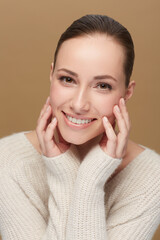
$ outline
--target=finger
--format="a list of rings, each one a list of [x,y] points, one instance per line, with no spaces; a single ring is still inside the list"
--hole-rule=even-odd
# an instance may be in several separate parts
[[[44,138],[45,150],[46,156],[51,157],[53,157],[60,154],[60,151],[56,143],[55,144],[54,136],[54,132],[57,124],[57,120],[55,117],[50,124],[48,126],[45,133]]]
[[[37,134],[42,150],[44,151],[45,148],[44,143],[44,137],[45,131],[47,127],[48,123],[48,119],[50,118],[51,114],[51,106],[49,105],[45,112],[39,121],[37,125],[37,126],[36,130]]]
[[[44,105],[40,113],[39,119],[40,117],[41,119],[41,117],[45,112],[50,102],[50,97],[48,97],[45,104]]]
[[[115,133],[111,124],[108,120],[107,117],[103,117],[103,122],[107,138],[108,138],[106,145],[106,149],[105,150],[108,155],[114,158],[116,157],[116,152],[117,138]]]
[[[118,126],[119,130],[119,132],[117,136],[117,145],[116,154],[117,158],[122,158],[123,156],[124,150],[126,147],[128,139],[129,131],[126,125],[125,121],[119,108],[117,104],[116,106],[115,106],[113,111],[117,119]]]
[[[60,144],[68,145],[69,143],[65,141],[60,132],[59,128],[57,128],[57,130],[59,141]]]
[[[100,141],[100,145],[102,146],[105,146],[107,141],[107,137],[105,132],[104,132],[102,137]]]
[[[118,124],[119,131],[118,136],[119,134],[123,137],[126,138],[127,134],[128,136],[128,131],[125,121],[119,108],[118,105],[114,106],[113,111],[113,112],[117,120],[117,124]]]
[[[125,98],[121,98],[119,104],[121,112],[126,124],[128,130],[130,130],[130,121],[129,116],[126,105],[124,99]]]
[[[123,158],[125,155],[127,147],[127,142],[129,141],[123,142],[118,140],[117,149],[116,150],[116,154],[117,158]]]
[[[53,119],[49,125],[48,126],[45,133],[44,140],[46,144],[46,147],[49,142],[53,142],[53,138],[55,129],[57,124],[57,120],[58,119],[54,118]]]
[[[39,131],[43,131],[46,130],[47,124],[48,126],[48,121],[51,117],[52,110],[50,105],[49,105],[39,121],[38,127]]]

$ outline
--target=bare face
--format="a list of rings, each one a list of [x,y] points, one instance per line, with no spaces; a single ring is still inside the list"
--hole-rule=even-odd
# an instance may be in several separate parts
[[[104,132],[104,129],[102,121],[102,116],[107,116],[112,125],[115,119],[113,112],[113,108],[115,104],[118,104],[120,98],[125,96],[126,92],[125,81],[125,76],[123,68],[124,60],[124,51],[122,47],[110,37],[106,37],[105,35],[96,34],[91,36],[85,36],[71,39],[64,42],[60,48],[54,70],[50,76],[51,83],[50,94],[50,101],[53,113],[56,117],[58,121],[58,127],[63,138],[68,142],[79,145],[84,143]]]

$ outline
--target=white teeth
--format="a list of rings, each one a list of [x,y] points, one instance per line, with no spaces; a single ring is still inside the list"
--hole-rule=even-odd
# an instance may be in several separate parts
[[[71,122],[78,124],[86,124],[91,122],[92,120],[91,119],[87,120],[83,119],[79,119],[73,118],[67,115],[66,114],[67,119]]]

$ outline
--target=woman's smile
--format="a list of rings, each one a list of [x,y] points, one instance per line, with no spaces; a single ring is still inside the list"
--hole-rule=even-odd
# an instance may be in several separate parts
[[[82,144],[103,133],[104,129],[102,118],[106,115],[112,125],[115,119],[113,111],[114,105],[118,103],[120,98],[125,95],[125,77],[123,69],[124,56],[123,49],[120,45],[104,35],[93,35],[95,36],[85,37],[87,36],[71,39],[63,43],[59,51],[55,67],[50,76],[51,85],[50,92],[50,101],[53,113],[53,115],[57,118],[58,126],[60,132],[65,141],[78,145]]]
[[[62,112],[64,116],[65,123],[70,127],[74,129],[78,129],[77,130],[86,128],[90,126],[96,119],[94,118],[88,118],[81,116],[77,116],[66,113],[62,111]]]

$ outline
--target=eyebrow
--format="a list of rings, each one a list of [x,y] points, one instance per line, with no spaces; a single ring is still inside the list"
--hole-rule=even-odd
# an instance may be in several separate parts
[[[111,79],[115,81],[117,81],[117,79],[116,79],[110,75],[98,75],[100,76],[95,76],[94,79],[97,80],[107,79]],[[59,72],[60,71],[64,71],[71,75],[75,77],[78,77],[78,74],[72,71],[65,68],[62,68],[57,70]]]

